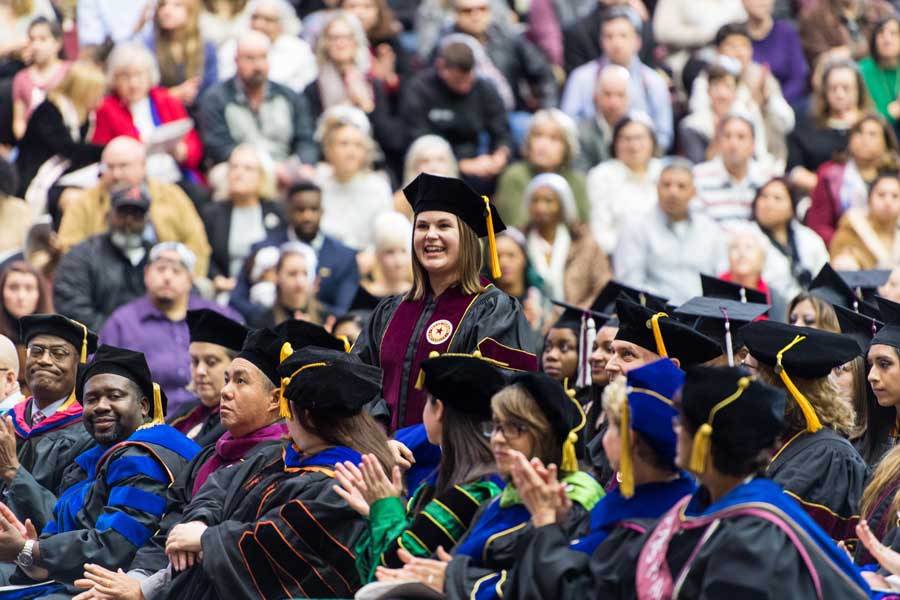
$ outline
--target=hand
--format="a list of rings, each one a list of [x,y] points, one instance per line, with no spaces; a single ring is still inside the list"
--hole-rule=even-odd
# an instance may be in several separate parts
[[[144,600],[140,583],[137,579],[130,577],[121,568],[114,572],[99,565],[87,563],[84,566],[84,579],[79,579],[74,582],[76,587],[83,588],[90,588],[88,592],[81,594],[75,598],[94,598],[106,600]]]
[[[392,470],[392,478],[388,479],[380,463],[374,455],[368,454],[362,457],[360,468],[364,483],[364,489],[360,490],[369,505],[380,499],[390,497],[399,497],[402,493],[402,479],[400,468],[395,465]]]
[[[186,160],[188,151],[187,144],[182,140],[172,149],[171,154],[172,158],[178,163],[182,163]]]
[[[217,292],[230,292],[235,288],[236,284],[236,279],[232,277],[227,277],[222,275],[218,275],[213,278],[213,284]]]
[[[416,461],[412,451],[405,445],[403,443],[396,440],[389,440],[388,443],[390,449],[396,462],[402,471],[408,471]]]
[[[816,174],[802,166],[798,166],[790,171],[789,178],[792,183],[804,191],[811,191],[816,186],[818,179]]]
[[[199,553],[202,549],[201,539],[203,533],[207,529],[207,525],[200,521],[193,521],[176,525],[169,533],[166,542],[166,554],[172,559],[172,553],[179,552]]]
[[[856,532],[860,541],[866,549],[875,559],[881,567],[895,575],[900,575],[900,554],[880,542],[871,531],[866,520],[862,518],[856,528]]]
[[[471,176],[485,178],[490,176],[490,160],[485,156],[479,156],[467,159],[463,159],[458,162],[460,172]]]
[[[374,59],[372,66],[372,70],[374,77],[385,82],[386,85],[391,86],[396,85],[398,78],[396,71],[396,54],[388,43],[383,43],[375,46]]]
[[[0,562],[14,562],[23,548],[27,540],[24,527],[17,519],[11,521],[4,517],[0,517]]]
[[[180,572],[188,570],[200,562],[200,557],[199,553],[183,551],[174,551],[170,553],[167,550],[167,555],[170,561],[173,571]]]
[[[551,464],[549,468],[544,468],[538,459],[531,464],[520,451],[512,451],[513,464],[511,472],[514,484],[525,506],[531,514],[534,526],[538,527],[556,522],[556,517],[560,502],[559,488],[561,484],[556,480],[556,466]]]
[[[185,105],[192,105],[199,91],[200,81],[199,75],[186,80],[181,84],[171,87],[168,91]]]
[[[8,416],[2,419],[2,424],[0,424],[0,475],[8,482],[14,478],[20,466],[17,455],[16,444],[16,436],[12,417]]]
[[[370,506],[357,486],[364,486],[361,473],[352,462],[346,461],[342,463],[335,464],[335,477],[338,481],[338,485],[333,485],[333,490],[342,498],[346,501],[351,508],[364,517],[368,517],[370,513]]]
[[[419,580],[430,588],[438,592],[443,592],[446,570],[448,565],[452,558],[440,545],[436,551],[437,560],[413,557],[408,551],[402,549],[398,550],[398,556],[404,565],[401,571],[413,579]]]

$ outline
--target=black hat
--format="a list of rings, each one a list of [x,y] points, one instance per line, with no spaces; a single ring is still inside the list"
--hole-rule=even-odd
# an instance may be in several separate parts
[[[236,357],[246,360],[255,366],[275,385],[279,385],[280,381],[278,370],[284,339],[273,331],[267,328],[249,330],[242,348]]]
[[[876,333],[885,325],[879,320],[864,315],[845,308],[841,306],[833,306],[840,326],[841,332],[852,337],[862,349],[865,352]],[[900,337],[898,337],[898,343],[900,343]]]
[[[115,374],[126,378],[135,383],[145,397],[152,402],[152,420],[156,423],[164,423],[167,404],[165,396],[157,384],[153,382],[151,373],[143,353],[107,345],[101,345],[94,354],[91,361],[79,369],[75,390],[76,399],[81,403],[83,396],[84,386],[91,377],[102,374]]]
[[[809,285],[809,294],[829,303],[833,306],[838,305],[870,316],[877,317],[877,309],[861,300],[854,291],[837,272],[827,262]]]
[[[872,302],[878,293],[878,288],[888,281],[891,271],[889,270],[876,269],[872,270],[846,271],[840,271],[839,275],[858,297],[867,302]]]
[[[96,351],[98,339],[97,335],[79,322],[59,314],[35,314],[22,317],[19,322],[19,338],[27,345],[31,339],[39,335],[47,335],[61,338],[75,347],[76,351],[80,353],[80,363],[86,363],[88,355]]]
[[[186,318],[190,334],[190,341],[215,344],[234,351],[240,351],[246,338],[248,330],[241,324],[216,311],[209,309],[188,310]]]
[[[489,235],[487,224],[486,197],[480,195],[461,179],[421,173],[403,189],[405,195],[415,214],[430,210],[449,212],[455,214],[464,222],[481,238]],[[490,215],[493,227],[493,233],[499,233],[506,228],[496,208],[490,203]]]
[[[372,312],[382,299],[373,295],[362,286],[359,285],[348,310],[351,312]]]
[[[884,326],[871,340],[871,344],[882,344],[891,346],[896,348],[900,348],[900,304],[886,299],[882,297],[877,297],[876,300],[884,322]]]
[[[705,297],[725,299],[743,303],[768,304],[766,294],[758,290],[742,286],[738,284],[702,274],[700,274],[702,289],[702,295]]]
[[[565,309],[551,328],[559,328],[570,329],[576,332],[576,337],[584,325],[583,322],[590,318],[594,319],[595,328],[599,329],[608,321],[613,317],[611,315],[588,309],[583,309],[567,303],[555,300],[551,300],[553,304]]]
[[[137,208],[146,212],[149,208],[150,204],[150,199],[149,194],[143,186],[135,185],[118,187],[110,192],[110,199],[112,208],[118,208],[126,206]]]
[[[728,355],[728,343],[727,338],[730,333],[732,339],[731,344],[732,355],[742,345],[739,338],[739,332],[740,328],[765,314],[771,307],[767,304],[759,304],[715,297],[704,297],[693,298],[676,309],[673,314],[677,318],[703,334],[718,341],[724,354]],[[726,318],[729,325],[726,329]]]
[[[719,342],[670,317],[665,313],[655,311],[626,300],[618,300],[616,310],[620,323],[615,339],[632,343],[652,351],[661,356],[678,359],[682,368],[706,362],[723,355]],[[655,330],[658,330],[660,340],[662,344],[658,345]]]
[[[295,319],[291,319],[281,323],[274,328],[274,332],[280,336],[286,342],[290,343],[292,350],[296,351],[303,347],[312,346],[340,351],[348,351],[347,345],[344,340],[334,336],[322,327],[310,322]]]
[[[694,367],[687,372],[681,396],[681,410],[685,419],[696,427],[690,461],[690,470],[701,474],[705,469],[710,449],[710,442],[714,442],[718,450],[732,457],[748,459],[773,446],[784,428],[784,413],[786,398],[782,390],[765,384],[750,376],[744,369],[731,367]]]
[[[601,313],[610,314],[615,313],[616,302],[619,298],[623,297],[642,306],[646,306],[657,311],[664,311],[668,300],[663,297],[625,285],[612,279],[604,287],[592,303],[591,310]]]
[[[340,351],[309,346],[289,354],[279,367],[277,372],[281,377],[282,402],[281,407],[282,417],[291,418],[290,402],[299,408],[320,412],[324,411],[357,414],[362,410],[363,406],[381,394],[382,380],[382,369],[361,362],[356,356]]]
[[[525,388],[534,399],[546,417],[558,439],[562,442],[562,458],[560,466],[561,471],[574,471],[578,469],[574,446],[577,441],[577,432],[584,426],[585,416],[577,399],[563,388],[562,384],[543,373],[519,373],[510,378],[510,385],[519,385]]]
[[[499,367],[482,358],[461,354],[446,354],[425,360],[421,365],[425,376],[424,385],[431,395],[457,410],[489,419],[491,415],[491,397],[506,385],[506,375]]]

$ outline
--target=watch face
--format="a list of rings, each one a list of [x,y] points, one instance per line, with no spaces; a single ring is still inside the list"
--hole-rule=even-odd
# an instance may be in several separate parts
[[[20,567],[26,568],[32,566],[34,560],[32,550],[34,542],[29,540],[17,557],[16,562]]]

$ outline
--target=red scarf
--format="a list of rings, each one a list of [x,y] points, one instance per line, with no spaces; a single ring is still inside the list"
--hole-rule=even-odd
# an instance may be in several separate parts
[[[263,442],[281,440],[288,432],[286,426],[280,422],[259,429],[245,436],[238,438],[233,437],[230,432],[225,432],[215,444],[215,453],[199,470],[193,484],[192,494],[196,495],[199,490],[211,474],[221,467],[233,464],[244,458],[254,447]]]

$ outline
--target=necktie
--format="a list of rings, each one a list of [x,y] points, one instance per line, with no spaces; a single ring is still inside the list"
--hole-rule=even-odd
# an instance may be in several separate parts
[[[32,416],[32,426],[36,426],[40,424],[44,420],[46,419],[46,415],[40,410],[36,410]]]

